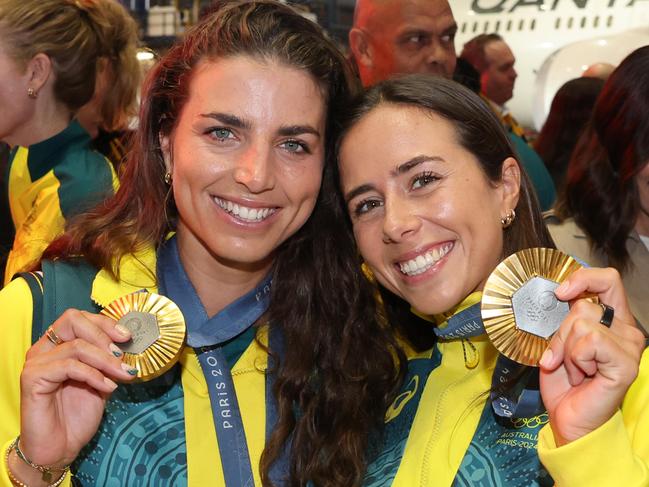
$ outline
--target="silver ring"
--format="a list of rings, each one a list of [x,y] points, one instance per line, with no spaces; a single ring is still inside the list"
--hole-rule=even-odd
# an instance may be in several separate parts
[[[598,322],[607,327],[610,327],[613,321],[614,315],[614,308],[603,303],[599,303],[599,304],[603,311],[602,316]]]
[[[56,346],[61,344],[65,342],[57,335],[52,326],[50,326],[46,331],[45,335],[50,342]]]

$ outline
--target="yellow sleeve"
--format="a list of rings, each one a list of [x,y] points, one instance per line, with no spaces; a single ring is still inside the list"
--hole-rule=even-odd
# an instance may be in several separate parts
[[[2,314],[0,321],[0,342],[2,346],[2,352],[0,356],[0,420],[0,446],[1,450],[0,475],[0,487],[13,487],[8,475],[6,461],[6,451],[10,444],[20,432],[20,374],[24,364],[25,354],[31,345],[32,314],[33,308],[31,292],[27,283],[23,278],[17,278],[0,291],[0,307]],[[70,485],[70,475],[60,486],[65,487]]]
[[[40,192],[36,201],[22,224],[17,228],[12,249],[9,254],[6,266],[4,282],[6,286],[15,274],[27,270],[39,261],[45,249],[55,238],[63,232],[65,224],[65,220],[61,212],[58,194],[59,184],[54,184]]]
[[[625,397],[621,410],[598,429],[579,439],[561,447],[557,447],[549,425],[543,428],[539,436],[538,449],[539,457],[558,487],[569,486],[609,487],[613,485],[623,485],[627,487],[649,486],[649,348],[644,352],[638,376]]]

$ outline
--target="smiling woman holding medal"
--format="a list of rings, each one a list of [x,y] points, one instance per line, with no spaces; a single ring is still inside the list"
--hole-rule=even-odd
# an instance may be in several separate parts
[[[315,24],[278,2],[223,2],[168,52],[147,78],[136,141],[117,195],[79,220],[47,252],[40,271],[20,276],[1,292],[3,353],[0,371],[0,441],[4,446],[0,485],[62,485],[71,481],[86,485],[142,485],[251,486],[291,478],[294,484],[353,486],[362,478],[368,431],[381,421],[395,383],[395,350],[387,330],[378,324],[372,287],[355,273],[357,258],[350,235],[337,230],[344,212],[332,203],[335,182],[330,140],[335,116],[356,86],[342,55]]]
[[[403,340],[410,361],[401,393],[388,410],[383,438],[376,448],[364,484],[368,486],[413,486],[647,485],[649,480],[649,366],[646,352],[636,381],[644,345],[643,335],[635,326],[618,273],[610,269],[584,269],[570,257],[557,252],[543,223],[537,200],[498,121],[473,93],[448,80],[411,76],[378,84],[349,109],[338,148],[341,204],[345,205],[368,278],[377,282],[388,315]]]

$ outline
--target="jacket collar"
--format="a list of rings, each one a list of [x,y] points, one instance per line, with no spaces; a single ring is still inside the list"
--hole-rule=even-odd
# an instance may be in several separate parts
[[[106,269],[100,270],[93,281],[91,297],[94,302],[103,307],[107,306],[113,301],[127,294],[143,290],[150,292],[157,293],[156,261],[156,252],[153,246],[149,246],[136,253],[123,256],[119,264],[119,280],[115,280]]]

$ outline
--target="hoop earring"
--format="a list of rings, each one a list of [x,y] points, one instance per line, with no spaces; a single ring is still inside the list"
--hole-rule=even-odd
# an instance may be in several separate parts
[[[503,229],[509,228],[514,220],[516,216],[515,210],[511,209],[506,215],[505,217],[500,220]]]
[[[37,94],[37,93],[32,87],[28,88],[27,93],[28,97],[32,99],[36,99],[38,95]]]
[[[168,185],[170,185],[172,181],[172,177],[170,172],[166,172],[164,175],[164,182]]]

